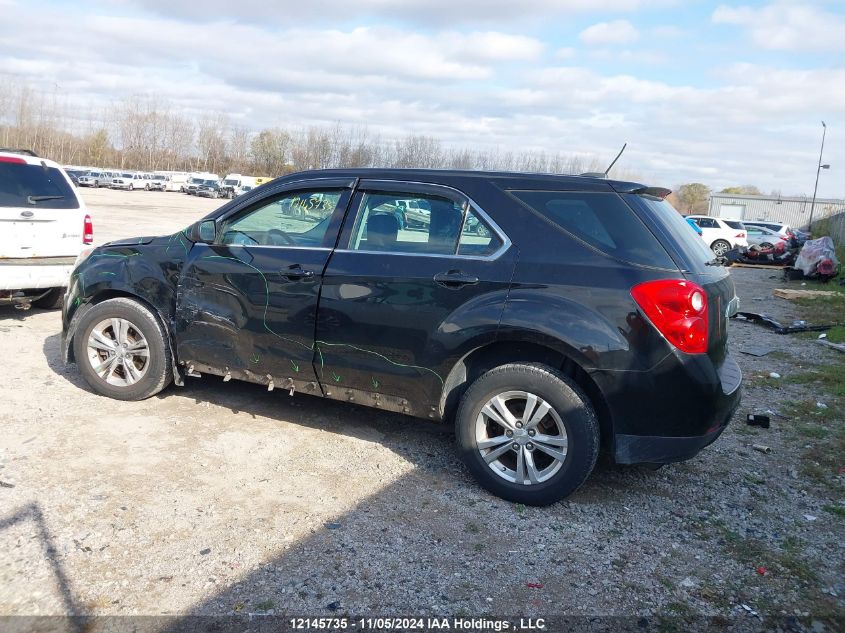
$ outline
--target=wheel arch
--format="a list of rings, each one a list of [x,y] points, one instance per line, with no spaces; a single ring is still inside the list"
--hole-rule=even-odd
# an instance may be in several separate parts
[[[613,430],[610,410],[598,385],[580,363],[574,359],[575,355],[540,343],[515,340],[499,340],[476,348],[466,354],[456,362],[445,379],[440,401],[440,412],[443,419],[450,419],[454,417],[461,397],[472,382],[489,370],[508,363],[521,362],[541,363],[561,371],[581,388],[589,400],[599,421],[600,439],[603,448],[609,448],[612,442]]]
[[[73,350],[73,342],[78,324],[82,317],[94,306],[111,299],[120,298],[125,298],[133,300],[141,304],[153,314],[163,329],[171,357],[173,377],[174,383],[179,386],[183,385],[182,375],[179,369],[176,354],[176,347],[172,329],[169,325],[168,321],[156,306],[141,296],[123,289],[106,288],[93,295],[75,314],[68,328],[68,332],[64,342],[64,356],[67,361],[76,362]]]

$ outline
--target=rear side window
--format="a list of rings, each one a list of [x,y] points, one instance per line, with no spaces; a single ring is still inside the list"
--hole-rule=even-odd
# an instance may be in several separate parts
[[[563,231],[605,254],[630,263],[670,269],[677,268],[659,241],[618,195],[611,193],[586,193],[543,191],[509,191],[511,195]]]
[[[745,230],[745,227],[741,221],[729,220],[723,220],[727,226],[733,229],[738,230]]]
[[[0,207],[44,208],[49,209],[78,209],[79,204],[74,191],[59,169],[37,165],[18,163],[0,162]]]

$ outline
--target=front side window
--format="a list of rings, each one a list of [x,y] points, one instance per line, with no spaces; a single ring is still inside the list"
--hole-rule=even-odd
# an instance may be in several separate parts
[[[224,223],[221,240],[221,244],[238,245],[291,246],[321,246],[331,217],[337,207],[342,195],[342,190],[329,190],[327,191],[302,191],[286,194],[269,202],[265,201]]]
[[[362,195],[349,245],[350,250],[408,253],[452,255],[456,253],[464,219],[464,212],[460,204],[448,198],[426,194],[383,192],[367,192]]]

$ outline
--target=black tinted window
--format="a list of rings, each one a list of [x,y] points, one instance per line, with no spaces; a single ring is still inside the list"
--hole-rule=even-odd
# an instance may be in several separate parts
[[[71,186],[59,169],[27,164],[0,162],[0,207],[13,207],[63,209],[77,209],[79,205]]]
[[[511,195],[564,231],[606,254],[628,262],[664,268],[675,268],[674,263],[659,242],[651,232],[616,193],[583,193],[539,191],[510,191]]]
[[[738,230],[745,230],[745,226],[740,221],[730,220],[723,220],[728,227]]]
[[[467,213],[463,228],[459,242],[458,254],[468,256],[488,256],[496,252],[502,245],[502,241],[489,226],[470,209]]]
[[[382,192],[367,192],[362,196],[350,242],[351,250],[450,255],[455,254],[464,218],[464,213],[460,204],[444,197],[425,194]]]
[[[665,200],[645,195],[631,195],[627,198],[646,212],[650,214],[654,221],[668,233],[678,249],[682,251],[682,255],[687,259],[687,265],[695,272],[703,272],[708,270],[705,264],[713,259],[713,253],[702,239],[695,231],[691,231],[684,218]],[[702,226],[701,222],[705,220],[712,222],[714,220],[698,218],[694,220]]]

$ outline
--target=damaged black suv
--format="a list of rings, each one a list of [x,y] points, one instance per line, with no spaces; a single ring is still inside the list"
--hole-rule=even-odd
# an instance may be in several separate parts
[[[618,462],[660,464],[688,459],[719,437],[738,405],[742,374],[727,349],[727,322],[737,306],[733,281],[684,221],[663,199],[668,190],[592,177],[416,170],[351,169],[297,173],[275,180],[231,201],[179,234],[112,242],[82,255],[72,275],[63,313],[65,359],[75,361],[86,382],[99,394],[130,401],[147,398],[187,375],[216,375],[427,418],[455,421],[457,442],[466,464],[482,485],[500,497],[528,504],[547,504],[569,495],[588,477],[602,449]]]

